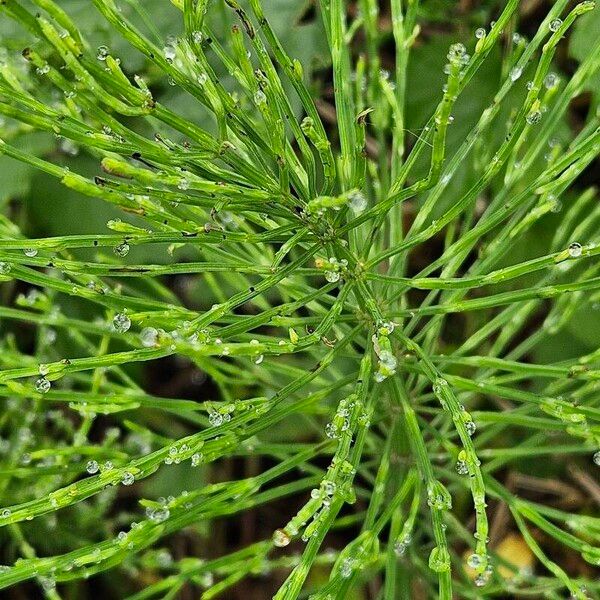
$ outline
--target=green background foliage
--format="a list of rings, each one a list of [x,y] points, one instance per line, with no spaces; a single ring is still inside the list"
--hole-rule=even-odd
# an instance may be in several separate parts
[[[3,214],[8,215],[28,238],[108,233],[107,221],[123,217],[123,212],[104,202],[66,188],[55,178],[5,156],[0,156],[0,201]],[[473,31],[495,19],[505,3],[491,2],[468,3],[467,10],[459,10],[454,2],[424,1],[419,10],[420,33],[411,54],[406,77],[405,134],[408,148],[414,146],[440,101],[449,46],[458,41],[473,46]],[[143,73],[156,99],[182,117],[217,135],[210,112],[178,87],[170,85],[164,74],[136,51],[90,6],[89,0],[61,0],[57,3],[66,10],[94,47],[105,44],[115,56],[120,56],[127,73]],[[265,13],[289,55],[300,60],[313,94],[331,107],[334,102],[331,77],[331,56],[322,20],[311,2],[275,0],[264,2]],[[120,499],[120,512],[111,514],[108,507],[116,495],[112,491],[67,508],[57,527],[51,518],[22,524],[23,535],[41,556],[71,551],[84,539],[104,539],[106,526],[96,518],[106,511],[117,526],[125,528],[138,513],[134,502]],[[495,47],[471,83],[471,92],[461,96],[453,109],[454,124],[449,130],[446,146],[447,156],[452,156],[486,109],[505,78],[503,49]],[[540,364],[557,363],[598,350],[600,335],[600,303],[582,303],[562,329],[531,352],[531,360]],[[228,464],[200,472],[187,462],[158,470],[153,476],[136,483],[141,497],[178,496],[205,483],[242,477],[235,458]],[[151,371],[141,363],[126,365],[127,374],[158,396],[176,396],[182,390],[196,399],[209,400],[217,391],[199,370],[175,362],[165,366],[165,375]],[[10,139],[11,145],[91,178],[102,174],[98,159],[85,150],[49,134],[25,130]],[[182,36],[183,26],[180,10],[165,0],[132,1],[124,2],[124,13],[160,45],[170,36]],[[315,418],[323,420],[335,409],[337,400],[325,394],[321,405],[301,414],[290,414],[273,429],[260,433],[263,444],[315,443]],[[578,19],[551,67],[566,79],[586,57],[600,35],[600,12],[596,10]],[[551,243],[562,224],[564,212],[549,213],[512,242],[511,250],[494,268],[512,265],[549,253]],[[432,222],[455,204],[481,174],[476,157],[470,157],[450,183],[426,222]],[[130,264],[170,264],[193,259],[194,253],[186,246],[167,253],[166,246],[139,245],[118,263]],[[199,313],[223,299],[200,279],[181,282],[173,277],[167,285]],[[0,22],[1,43],[12,56],[27,46],[44,49],[26,32],[4,16]],[[468,312],[450,323],[449,350],[463,341],[463,331],[473,332],[485,324],[486,314]],[[237,22],[234,12],[218,1],[209,15],[210,27],[220,41],[226,41],[232,24]],[[144,416],[157,432],[152,446],[189,434],[187,426],[175,420],[166,427],[150,410]],[[90,322],[100,316],[88,303],[73,297],[51,297],[68,316]],[[555,480],[561,478],[562,466],[541,460],[514,460],[521,473]],[[215,546],[238,549],[245,522],[241,520],[234,525],[242,533],[199,525],[202,534],[215,537]],[[275,374],[270,382],[240,381],[236,397],[273,396],[279,389]],[[581,127],[584,118],[574,105],[556,128],[555,135],[566,144]],[[120,451],[147,452],[150,442],[142,435],[128,437],[129,448],[122,448],[109,437],[101,452],[118,460]],[[590,115],[600,102],[600,72],[587,81],[580,100]],[[564,208],[576,202],[584,188],[598,183],[597,169],[576,182],[561,198]],[[489,295],[536,285],[538,273],[527,273],[517,281],[497,282],[486,291]],[[130,125],[149,139],[157,132],[178,142],[184,137],[160,123],[135,122]],[[1,323],[8,353],[13,335],[16,343],[33,338],[31,330],[11,322]],[[499,127],[486,132],[478,144],[484,161],[507,133]],[[511,108],[523,104],[527,91],[515,85],[497,121],[504,123],[512,117]],[[145,565],[150,573],[160,565],[160,555],[147,553],[146,564],[122,565],[133,581]],[[330,565],[325,557],[308,579],[312,590],[326,585]],[[428,174],[430,156],[420,155],[407,183],[411,184]],[[281,368],[301,372],[314,366],[309,357],[296,355]],[[548,7],[541,2],[540,14],[527,15],[522,18],[531,37]],[[454,508],[464,514],[472,510],[470,495],[463,491],[454,497]],[[341,355],[336,374],[341,378],[352,372],[356,357]],[[267,585],[250,588],[256,599],[265,597],[280,583],[275,576]],[[133,291],[155,297],[150,283],[138,279],[127,282]],[[75,358],[68,339],[60,336],[55,345],[55,354]],[[216,74],[227,90],[236,90],[235,79],[220,65]],[[546,167],[541,159],[518,184],[523,189]],[[136,586],[120,590],[104,581],[107,597],[126,597]],[[359,600],[373,597],[366,588],[355,587],[343,597]],[[503,448],[520,445],[519,437],[506,433],[496,440]],[[237,291],[233,282],[224,277],[219,290],[226,299]],[[304,115],[300,100],[284,85],[299,121]],[[190,384],[179,388],[164,383],[183,371]],[[279,503],[266,528],[290,516]],[[436,597],[434,587],[425,586],[414,592],[417,598]],[[413,257],[421,268],[432,259],[426,248]],[[489,197],[499,195],[504,185],[500,177],[490,184]],[[341,548],[353,538],[334,532],[333,545]],[[72,256],[83,261],[95,255],[89,249],[75,249]],[[383,66],[393,72],[393,52],[383,50]],[[530,390],[542,389],[545,379],[532,374]],[[338,144],[336,123],[326,124],[333,143]],[[126,222],[143,227],[144,220],[128,214]],[[416,213],[427,197],[417,196],[411,209]],[[460,365],[450,369],[456,378],[466,371]],[[530,65],[521,81],[533,77],[534,65]],[[243,585],[223,594],[244,594]],[[432,245],[434,253],[443,243],[437,236]],[[393,44],[392,30],[388,26],[386,44]],[[67,597],[79,598],[77,588],[72,588]],[[248,114],[257,114],[257,108],[247,103]],[[110,430],[110,417],[103,424],[103,433]],[[553,589],[548,596],[557,599],[560,593]],[[116,341],[116,350],[130,348]],[[365,571],[375,567],[365,560]],[[469,597],[484,597],[471,590]],[[192,546],[188,554],[203,550]],[[280,567],[294,567],[293,561]]]

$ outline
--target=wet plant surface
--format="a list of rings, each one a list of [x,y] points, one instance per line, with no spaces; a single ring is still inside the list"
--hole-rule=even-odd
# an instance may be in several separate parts
[[[600,263],[598,194],[600,19],[592,2],[401,2],[181,0],[140,2],[136,0],[3,0],[0,6],[0,201],[0,403],[0,588],[6,598],[202,598],[351,599],[531,597],[598,598],[600,468]]]

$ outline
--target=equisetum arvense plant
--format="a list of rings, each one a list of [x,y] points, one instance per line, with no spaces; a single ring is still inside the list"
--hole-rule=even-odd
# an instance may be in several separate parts
[[[157,36],[141,1],[93,0],[88,4],[127,48],[119,53],[89,41],[64,2],[0,0],[1,16],[30,41],[24,50],[4,41],[0,74],[1,153],[61,182],[75,212],[97,197],[122,215],[107,222],[109,231],[27,238],[27,224],[6,210],[0,221],[2,460],[0,523],[6,564],[0,570],[0,588],[40,589],[47,599],[79,598],[77,584],[88,578],[88,593],[108,578],[118,587],[114,597],[173,598],[190,588],[194,598],[226,597],[258,577],[272,581],[274,599],[380,598],[597,597],[600,529],[594,471],[600,463],[600,349],[545,362],[536,350],[557,339],[578,309],[600,300],[598,190],[580,185],[581,175],[600,155],[599,111],[592,105],[579,129],[564,127],[565,112],[600,68],[600,41],[566,78],[552,72],[554,56],[593,3],[556,0],[529,37],[518,33],[519,2],[502,2],[493,22],[448,47],[443,86],[429,89],[438,106],[418,131],[407,129],[407,68],[420,37],[418,0],[361,0],[351,9],[343,0],[319,0],[314,7],[330,50],[333,116],[323,109],[319,88],[271,27],[269,1],[171,0],[180,13],[181,30],[167,40]],[[525,476],[552,458],[578,467],[589,492],[578,509],[558,508],[550,493],[530,495]],[[493,96],[459,141],[449,145],[455,110],[464,99],[479,94],[476,77],[492,57],[500,57]],[[191,366],[211,384],[185,399],[149,392],[143,362],[163,379]],[[209,540],[221,522],[241,529],[244,515],[266,514],[276,505],[279,524],[215,553]],[[22,141],[45,133],[65,154],[82,152],[95,163],[95,172],[78,172],[53,151],[37,152]],[[546,222],[559,223],[540,250],[515,261],[512,249]],[[185,479],[188,490],[158,498],[151,484],[158,478]],[[186,103],[171,107],[164,88],[185,92]],[[383,69],[382,46],[393,42],[393,68]],[[14,333],[26,327],[35,341],[26,349]],[[175,554],[178,538],[197,541]],[[392,19],[387,34],[381,24],[382,11]]]

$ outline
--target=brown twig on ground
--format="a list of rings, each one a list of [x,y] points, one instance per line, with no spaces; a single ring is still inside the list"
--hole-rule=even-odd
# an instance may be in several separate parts
[[[554,504],[564,508],[573,508],[581,506],[584,498],[580,491],[568,484],[554,479],[549,479],[513,472],[511,475],[511,482],[514,487],[540,494],[549,494],[556,497]]]
[[[591,476],[579,467],[574,465],[568,467],[567,472],[568,470],[569,475],[591,498],[596,504],[600,506],[600,484]]]

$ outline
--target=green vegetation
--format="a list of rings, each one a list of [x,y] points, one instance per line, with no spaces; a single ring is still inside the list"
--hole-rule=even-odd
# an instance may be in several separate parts
[[[600,370],[600,211],[594,173],[600,153],[600,20],[592,2],[540,4],[532,16],[515,0],[460,11],[454,3],[392,0],[388,2],[217,0],[0,0],[0,201],[0,344],[0,588],[7,597],[96,598],[369,598],[599,597]]]

